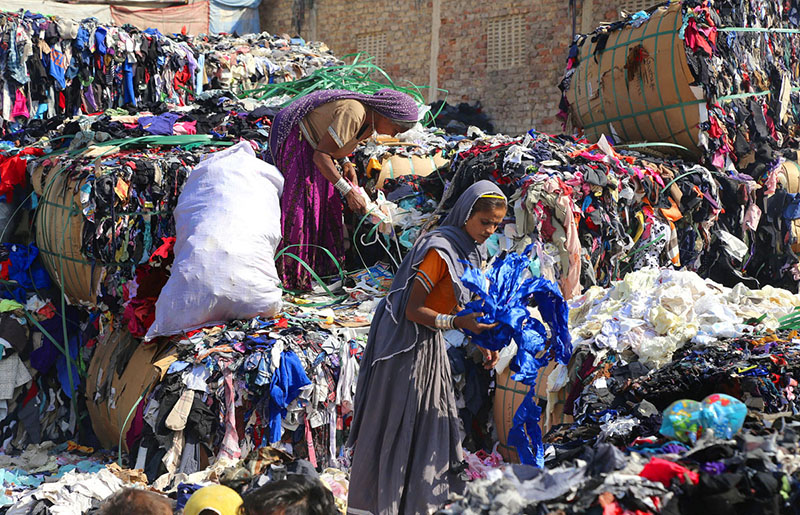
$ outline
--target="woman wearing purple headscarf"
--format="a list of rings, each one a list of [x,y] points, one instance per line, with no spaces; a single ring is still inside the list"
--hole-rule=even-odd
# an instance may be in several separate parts
[[[328,249],[339,262],[344,261],[343,199],[354,212],[364,213],[365,203],[352,187],[358,183],[354,166],[346,159],[358,143],[368,138],[374,133],[394,135],[414,127],[418,119],[418,105],[409,95],[390,89],[383,89],[371,95],[342,90],[317,91],[298,99],[279,112],[273,123],[270,138],[270,151],[274,163],[284,175],[285,185],[281,202],[283,246],[299,245],[290,251],[299,256],[319,275],[332,275],[336,270],[336,266],[322,249],[312,246],[317,245]],[[311,274],[297,261],[283,257],[277,264],[285,287],[294,290],[307,290],[311,288]]]

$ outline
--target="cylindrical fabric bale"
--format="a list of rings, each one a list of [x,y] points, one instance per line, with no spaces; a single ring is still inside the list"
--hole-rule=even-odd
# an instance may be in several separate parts
[[[505,461],[512,463],[519,463],[519,456],[514,448],[507,445],[509,431],[513,426],[513,417],[528,391],[527,386],[512,379],[513,372],[508,368],[497,376],[493,410],[494,420],[499,442],[498,451],[503,457]],[[560,391],[554,406],[548,406],[543,410],[539,425],[545,435],[553,425],[572,422],[572,417],[563,413],[566,396],[566,391]],[[548,400],[547,389],[547,379],[556,367],[556,363],[552,363],[546,367],[540,370],[536,383],[536,401],[541,405]],[[547,414],[548,410],[550,414],[550,424],[548,425]]]
[[[395,155],[383,160],[381,164],[381,169],[376,184],[377,189],[381,189],[387,179],[393,179],[400,176],[413,175],[426,177],[438,169],[450,162],[438,153],[432,156],[408,156]]]
[[[100,266],[93,267],[82,254],[83,231],[85,222],[80,201],[80,188],[84,183],[71,180],[66,172],[56,163],[46,162],[39,165],[32,174],[32,184],[35,192],[40,199],[36,214],[36,243],[39,248],[42,261],[53,280],[62,288],[70,303],[92,306],[96,304],[98,286],[101,279],[103,270]]]
[[[578,61],[565,97],[570,103],[570,121],[574,127],[583,129],[587,138],[596,142],[603,133],[612,136],[616,143],[641,141],[666,142],[683,146],[696,155],[702,154],[698,145],[699,125],[705,119],[706,103],[702,89],[690,86],[695,80],[687,61],[685,43],[679,34],[683,20],[680,1],[668,6],[659,8],[639,27],[628,26],[610,33],[603,49],[598,51],[597,46],[600,41],[587,42],[579,48]]]
[[[109,449],[114,448],[121,444],[123,451],[127,451],[126,435],[135,417],[135,412],[140,402],[146,402],[146,396],[157,383],[163,378],[172,362],[176,361],[175,350],[162,352],[169,343],[144,345],[123,327],[109,332],[99,340],[87,372],[86,385],[87,409],[95,433],[102,446]],[[121,361],[130,356],[126,363]]]

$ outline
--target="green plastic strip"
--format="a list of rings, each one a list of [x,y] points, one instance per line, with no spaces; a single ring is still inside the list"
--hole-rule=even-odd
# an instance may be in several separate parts
[[[768,90],[766,91],[755,92],[747,93],[743,93],[724,96],[720,97],[717,99],[719,102],[723,102],[753,97],[757,97],[770,95],[773,92]],[[796,87],[789,90],[793,93],[796,92],[800,92],[800,87]]]
[[[615,73],[613,73],[615,64],[616,52],[612,52],[611,67],[612,72],[611,75],[611,90],[613,93],[613,98],[617,113],[617,118],[624,119],[628,117],[620,118],[621,114],[620,106],[615,85]],[[628,134],[624,124],[620,127],[624,135],[623,137],[626,141],[631,139]],[[617,31],[617,38],[615,42],[615,48],[619,47],[618,45],[622,31]],[[628,46],[631,42],[630,35],[628,41],[624,46]],[[615,119],[608,120],[607,118],[606,124],[613,122]],[[606,116],[604,111],[604,116]]]
[[[658,37],[664,35],[668,35],[673,33],[673,31],[667,31],[663,32],[656,32],[645,37],[638,39],[630,41],[630,42],[635,43],[641,42],[649,39]],[[606,47],[600,54],[601,55],[606,52],[610,50],[614,50],[619,48],[626,47],[629,43],[618,44],[619,36],[614,45],[610,47]],[[580,66],[588,59],[592,58],[592,55],[590,55],[578,62],[576,66]],[[623,32],[620,30],[616,32]]]
[[[676,68],[675,58],[676,52],[674,51],[675,47],[675,42],[679,32],[678,22],[683,18],[676,13],[675,18],[675,24],[672,33],[673,34],[671,46],[671,63],[673,74],[673,83],[676,89],[676,93],[678,93],[677,69]],[[691,138],[692,132],[688,124],[686,117],[686,113],[682,106],[680,106],[682,118],[687,135]],[[703,101],[694,101],[698,103],[703,103]],[[678,96],[679,100],[681,98],[679,94]]]
[[[97,162],[107,154],[113,151],[113,147],[125,148],[131,146],[183,146],[188,149],[200,146],[212,145],[213,146],[231,146],[235,142],[228,141],[214,140],[212,135],[181,135],[165,136],[153,135],[133,138],[129,138],[110,140],[93,144],[92,146],[105,147],[112,147],[110,149],[96,158]],[[73,156],[77,156],[84,152],[87,148],[80,148],[75,150],[63,149],[48,153],[49,156],[56,156],[66,154]]]
[[[659,66],[655,67],[654,77],[657,95],[659,100],[659,104],[663,106],[664,104],[663,96],[661,90],[661,84],[659,78]],[[670,135],[670,137],[676,145],[678,142],[677,137],[674,130],[673,131],[666,109],[663,113],[664,120]],[[666,16],[660,16],[656,32],[660,32],[661,25]],[[656,38],[655,45],[654,54],[658,56],[658,51],[660,38]],[[658,132],[654,125],[654,132]],[[670,50],[674,51],[674,47]],[[639,79],[643,82],[643,79]]]
[[[372,62],[373,58],[362,53],[343,56],[342,59],[353,58],[353,63],[320,68],[307,76],[293,81],[267,84],[257,88],[243,91],[238,94],[239,98],[254,97],[259,100],[287,95],[291,98],[283,106],[295,99],[306,95],[314,91],[329,89],[342,89],[370,94],[387,87],[407,94],[421,104],[425,102],[421,91],[428,87],[419,87],[408,81],[409,87],[404,87],[394,82],[385,71]],[[428,112],[422,123],[428,125],[432,123],[436,114]],[[437,90],[447,95],[447,90]]]
[[[588,129],[614,122],[624,120],[628,118],[644,115],[656,112],[664,111],[668,109],[678,108],[701,104],[705,103],[705,100],[700,99],[692,101],[684,102],[665,107],[652,108],[646,111],[620,116],[585,126],[584,128]]]
[[[592,113],[592,106],[590,101],[591,95],[589,95],[589,68],[587,65],[583,71],[583,89],[586,96],[586,109],[589,114],[589,119],[591,123],[594,123],[594,113]],[[578,120],[582,120],[580,106],[581,104],[578,100],[578,88],[572,88],[572,103],[575,107],[575,112],[578,116]],[[578,69],[576,80],[580,75],[580,69]],[[600,59],[603,60],[603,54],[600,54]],[[590,51],[589,53],[590,57],[592,55]],[[577,62],[581,62],[579,58]],[[600,65],[598,63],[598,70]],[[579,48],[578,52],[580,52]],[[603,107],[601,103],[601,107]]]
[[[654,147],[667,147],[681,149],[686,151],[690,150],[683,145],[665,142],[642,142],[644,143],[626,144],[622,144],[616,145],[616,148],[629,149],[643,148]]]
[[[639,124],[639,119],[634,117],[634,124],[640,137],[636,139],[643,139],[643,132]],[[635,30],[640,30],[638,29],[633,29],[628,31],[628,43],[627,47],[630,47],[630,42]],[[627,95],[629,107],[631,112],[634,111],[631,95],[629,94]],[[646,96],[643,94],[642,96],[645,102],[645,109],[647,110]],[[645,27],[644,32],[646,32],[646,28],[649,24],[649,18]],[[629,90],[629,85],[630,84],[626,83],[626,90]],[[616,89],[614,89],[615,97],[615,102],[617,101],[616,96]],[[650,114],[647,115],[651,117],[649,118],[652,124],[652,118]],[[627,136],[627,132],[626,131],[626,140],[630,140]],[[625,61],[627,66],[627,56]],[[627,75],[626,80],[627,82]],[[619,107],[618,112],[619,114]],[[613,65],[612,68],[613,71]],[[613,78],[612,81],[613,84]]]
[[[700,170],[695,169],[695,170],[690,171],[682,174],[676,177],[665,185],[663,189],[662,187],[661,193],[662,195],[675,183],[682,178],[696,173],[700,173]]]
[[[286,251],[291,248],[297,248],[308,247],[321,249],[329,256],[336,266],[339,272],[339,278],[343,283],[345,276],[344,272],[340,265],[331,252],[326,248],[318,245],[310,244],[292,244],[281,249],[274,258],[276,262],[282,256],[291,258],[295,260],[308,271],[314,280],[323,288],[327,295],[335,299],[332,303],[317,303],[303,304],[303,306],[310,307],[320,307],[327,306],[338,303],[347,298],[348,294],[338,296],[331,291],[325,283],[306,261],[295,254]],[[295,295],[301,293],[285,289],[281,284],[281,289],[285,292]]]
[[[776,28],[763,28],[741,27],[724,27],[719,29],[718,27],[717,32],[726,32],[749,33],[777,33],[800,34],[800,29]]]
[[[139,405],[144,398],[148,392],[149,388],[142,392],[142,393],[134,404],[129,412],[120,428],[120,432],[118,446],[118,465],[122,468],[122,444],[123,434],[126,426],[131,417],[138,408]]]
[[[630,261],[633,257],[665,238],[665,234],[663,233],[653,240],[629,253],[623,260],[629,261],[620,271],[621,272],[625,271],[632,266],[632,261]]]

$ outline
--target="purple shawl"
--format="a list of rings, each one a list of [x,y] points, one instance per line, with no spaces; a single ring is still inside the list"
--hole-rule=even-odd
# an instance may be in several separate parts
[[[412,97],[404,93],[387,88],[382,89],[371,95],[344,90],[322,90],[313,92],[294,101],[278,113],[273,122],[270,134],[269,149],[275,163],[276,154],[288,137],[293,127],[314,109],[331,101],[349,99],[357,100],[381,115],[392,120],[401,121],[418,121],[418,106]]]

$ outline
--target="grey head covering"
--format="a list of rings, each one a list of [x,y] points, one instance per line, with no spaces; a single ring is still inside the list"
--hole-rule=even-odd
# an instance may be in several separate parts
[[[379,361],[410,350],[417,344],[420,334],[419,326],[406,318],[405,312],[411,289],[411,284],[417,273],[417,268],[431,249],[435,249],[447,264],[459,304],[466,304],[470,299],[470,292],[461,284],[460,279],[465,270],[465,262],[474,267],[480,267],[486,259],[486,246],[477,244],[468,234],[463,227],[471,213],[475,203],[480,197],[491,194],[505,197],[500,189],[490,181],[483,180],[472,185],[461,195],[451,211],[438,228],[420,237],[399,267],[388,294],[380,303],[373,318],[369,344],[374,347],[372,354],[374,361]]]

